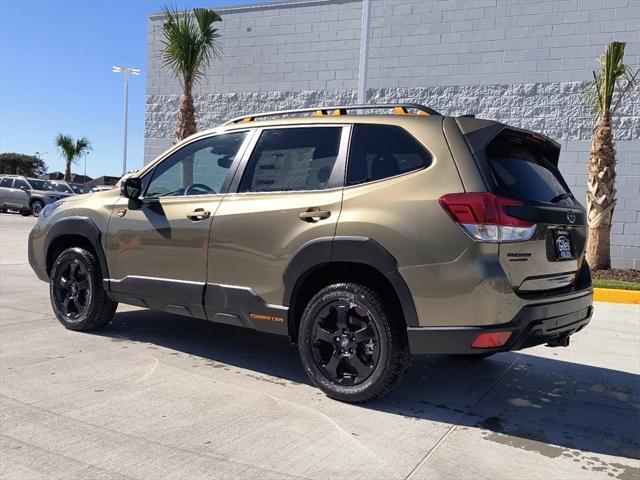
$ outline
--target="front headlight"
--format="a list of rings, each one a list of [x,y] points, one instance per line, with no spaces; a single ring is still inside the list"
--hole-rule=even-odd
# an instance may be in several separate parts
[[[46,219],[49,216],[62,204],[62,200],[58,200],[43,207],[39,215],[38,220],[39,221]]]

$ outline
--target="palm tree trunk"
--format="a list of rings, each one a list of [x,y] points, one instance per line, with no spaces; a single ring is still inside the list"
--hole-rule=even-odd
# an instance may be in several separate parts
[[[71,175],[72,177],[71,170],[71,161],[67,160],[66,162],[66,166],[64,178],[64,181],[71,182],[72,180]]]
[[[195,109],[190,86],[185,86],[180,101],[180,107],[176,130],[176,137],[178,141],[180,141],[197,132],[197,127],[195,117]]]
[[[616,161],[610,111],[605,111],[601,116],[595,131],[590,157],[587,191],[587,207],[589,231],[586,256],[588,264],[594,269],[611,269],[610,252],[610,234],[613,214],[616,203],[615,176],[616,178],[615,165]]]
[[[190,85],[185,85],[183,93],[180,100],[180,108],[178,118],[176,133],[177,140],[180,141],[197,132],[197,127],[195,117],[195,109]],[[193,159],[184,159],[181,163],[182,186],[185,187],[193,183]]]

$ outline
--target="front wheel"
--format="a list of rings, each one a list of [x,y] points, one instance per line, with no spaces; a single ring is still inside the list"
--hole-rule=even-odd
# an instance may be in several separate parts
[[[94,255],[88,251],[81,248],[74,247],[64,250],[57,258],[52,268],[50,280],[50,294],[52,306],[57,318],[67,329],[82,331],[98,330],[108,324],[115,312],[117,303],[109,299],[104,290],[102,282],[102,276],[98,262]]]
[[[43,207],[43,203],[39,200],[34,200],[31,204],[30,209],[31,213],[34,217],[38,217]]]
[[[327,395],[338,400],[357,403],[374,399],[387,393],[400,379],[406,370],[409,362],[409,354],[404,323],[398,310],[377,293],[364,286],[353,283],[342,283],[328,286],[316,294],[309,302],[302,316],[299,334],[299,349],[302,362],[312,382]]]

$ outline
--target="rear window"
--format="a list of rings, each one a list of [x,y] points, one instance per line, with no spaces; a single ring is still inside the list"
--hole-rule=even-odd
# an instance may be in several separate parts
[[[557,150],[549,144],[536,139],[530,135],[511,131],[507,131],[502,133],[488,145],[487,150],[488,162],[497,187],[496,193],[514,198],[527,199],[543,202],[557,202],[570,193],[569,189],[556,166],[551,159],[557,155]]]
[[[431,164],[431,156],[410,134],[400,127],[385,125],[354,125],[349,156],[347,176],[347,185],[354,185],[387,178],[425,168]]]

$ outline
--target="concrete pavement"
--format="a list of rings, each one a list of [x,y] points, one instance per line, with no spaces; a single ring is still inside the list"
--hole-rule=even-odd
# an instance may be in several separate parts
[[[47,285],[37,280],[27,264],[26,237],[35,219],[4,213],[0,217],[0,477],[4,479],[200,478],[219,479],[415,479],[454,478],[495,479],[604,479],[637,480],[640,476],[640,307],[598,303],[590,327],[573,337],[569,349],[538,347],[518,353],[500,354],[482,361],[466,361],[443,357],[416,358],[412,370],[394,392],[378,401],[356,407],[331,400],[309,384],[295,350],[286,339],[182,317],[130,307],[120,307],[113,323],[95,335],[64,330],[51,313]]]

